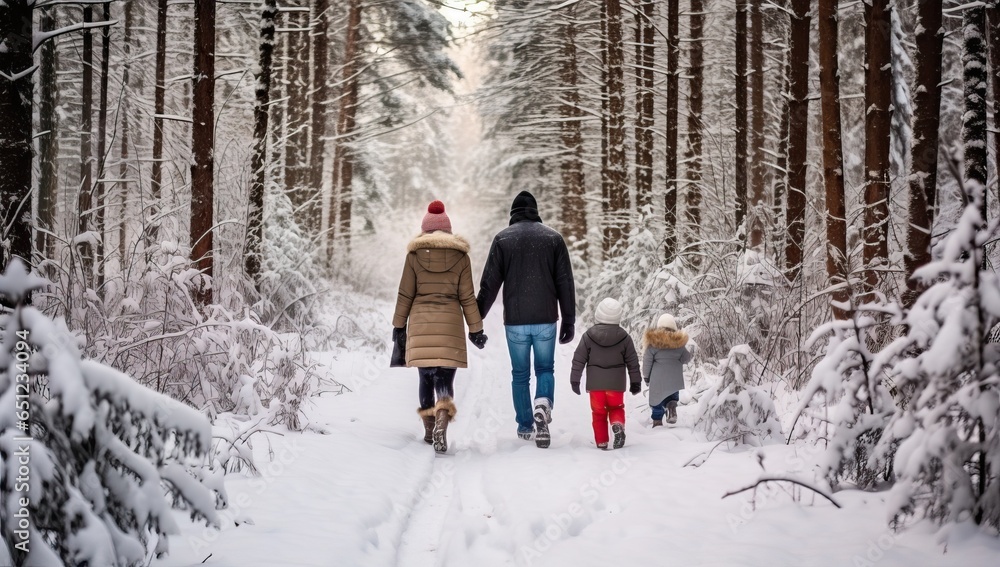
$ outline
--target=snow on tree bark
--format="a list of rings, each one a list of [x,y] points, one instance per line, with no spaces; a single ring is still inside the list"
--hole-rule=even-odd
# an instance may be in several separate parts
[[[151,175],[151,193],[145,229],[147,249],[159,243],[159,222],[160,205],[162,198],[162,176],[164,123],[166,80],[166,43],[168,27],[168,0],[158,0],[157,9],[155,65],[154,106]]]
[[[865,291],[869,293],[879,289],[888,260],[888,226],[890,219],[888,203],[890,183],[891,103],[892,75],[891,70],[891,23],[890,6],[888,0],[872,0],[871,4],[865,4],[865,125],[865,152],[864,169],[865,173],[864,214],[862,237],[863,242],[864,282]]]
[[[106,160],[107,145],[108,89],[110,57],[110,43],[111,25],[101,27],[101,64],[99,80],[98,122],[97,131],[98,138],[96,160],[97,181],[94,186],[94,230],[97,234],[95,253],[95,289],[103,295],[105,275],[104,253],[105,225],[105,185],[103,181],[107,159]],[[106,22],[111,21],[111,2],[105,2],[102,7],[102,20]]]
[[[267,143],[269,119],[271,79],[276,20],[278,13],[276,0],[264,0],[261,12],[259,46],[259,67],[255,89],[256,101],[254,109],[254,146],[251,162],[252,184],[250,190],[246,232],[247,248],[245,255],[244,268],[247,276],[260,292],[260,276],[263,246],[264,198],[267,175]]]
[[[312,87],[309,168],[309,192],[319,195],[324,195],[324,160],[326,153],[325,139],[327,134],[328,106],[330,101],[329,72],[330,43],[329,34],[332,9],[329,0],[316,0],[312,11],[312,68],[313,74]],[[335,224],[331,222],[325,223],[320,219],[322,212],[319,205],[322,201],[317,198],[317,205],[309,208],[318,216],[315,227],[322,235],[322,242],[330,247]],[[333,215],[332,204],[329,213]],[[330,191],[336,191],[335,185]],[[314,199],[309,196],[308,201]]]
[[[818,21],[823,155],[823,167],[826,203],[827,273],[830,286],[841,286],[831,295],[835,305],[831,308],[836,319],[845,319],[849,313],[842,307],[849,301],[848,287],[847,225],[843,173],[843,153],[841,131],[838,31],[838,11],[839,0],[819,0],[817,17]]]
[[[904,267],[909,287],[903,296],[904,306],[911,307],[922,287],[918,279],[912,276],[918,268],[931,261],[931,240],[937,206],[937,184],[942,64],[942,48],[944,33],[942,26],[942,0],[926,0],[918,3],[918,17],[915,35],[917,76],[914,100],[915,104],[911,169],[909,180],[909,196],[907,242],[907,253],[904,259]]]
[[[204,278],[212,278],[214,270],[213,244],[214,206],[214,176],[215,112],[214,108],[216,0],[194,0],[194,55],[192,113],[192,147],[190,233],[191,259]],[[212,302],[213,293],[209,283],[203,279],[196,293],[196,300],[201,305],[207,305]]]
[[[284,186],[295,210],[294,217],[298,225],[310,234],[318,234],[320,230],[319,214],[318,210],[322,204],[319,197],[321,187],[309,187],[310,177],[309,161],[311,155],[310,114],[311,104],[309,95],[310,85],[311,52],[309,39],[310,19],[307,0],[299,0],[294,6],[300,8],[307,7],[305,11],[288,12],[287,19],[290,30],[287,34],[284,68],[284,79],[287,94],[284,151]]]
[[[793,282],[799,275],[802,267],[805,231],[807,152],[808,128],[808,82],[810,34],[809,0],[792,0],[791,28],[789,53],[790,61],[790,83],[789,106],[787,218],[786,273]]]
[[[750,61],[751,117],[749,150],[750,154],[749,204],[750,208],[750,247],[759,248],[764,244],[763,209],[765,198],[765,166],[766,162],[764,140],[764,46],[762,16],[763,0],[750,0],[751,11],[750,18]]]
[[[336,226],[334,234],[345,252],[349,250],[352,221],[354,171],[356,157],[354,148],[359,100],[359,75],[361,68],[361,39],[362,9],[361,0],[349,0],[342,63],[340,101],[337,126],[337,139],[334,146],[333,173],[334,189],[331,193],[329,226]],[[336,249],[333,239],[328,240],[327,259],[332,267]],[[339,208],[338,217],[334,217],[335,211]]]
[[[635,11],[636,95],[636,120],[634,126],[635,152],[635,171],[636,205],[639,213],[644,219],[648,219],[652,212],[653,151],[654,143],[653,133],[654,121],[654,78],[653,74],[654,56],[654,5],[652,0],[642,0]]]
[[[744,224],[747,207],[747,135],[748,121],[747,110],[747,0],[736,0],[735,27],[735,102],[736,106],[735,117],[735,226],[737,234],[745,234]]]
[[[701,115],[703,107],[704,59],[703,33],[704,21],[704,0],[690,0],[689,93],[686,148],[684,157],[686,166],[685,201],[686,234],[685,247],[690,255],[691,264],[696,267],[701,266],[700,247],[699,242],[701,238],[701,192],[702,175],[701,170],[702,148]]]
[[[82,236],[95,228],[93,224],[94,206],[93,193],[95,186],[93,182],[92,116],[93,112],[93,41],[92,34],[86,27],[82,34],[81,64],[82,68],[81,101],[81,115],[79,135],[80,147],[80,183],[77,202],[79,215],[77,234]],[[91,244],[92,238],[81,238],[77,246],[82,269],[84,285],[88,288],[95,289],[97,284],[94,279],[95,261],[95,249]],[[88,4],[83,7],[83,24],[93,23],[93,7]]]
[[[607,6],[608,142],[609,213],[605,229],[606,249],[611,252],[616,246],[625,246],[630,228],[630,200],[627,169],[625,116],[624,51],[623,22],[622,8],[620,0],[607,0]]]
[[[57,194],[59,182],[58,173],[59,137],[57,131],[59,120],[56,110],[58,91],[56,84],[56,53],[54,41],[46,41],[39,48],[38,112],[39,122],[39,172],[37,206],[37,215],[35,221],[35,251],[44,259],[53,259],[55,252],[54,226]],[[52,32],[55,28],[54,7],[39,7],[39,33]]]
[[[581,253],[586,259],[586,243],[587,227],[585,194],[586,190],[582,159],[583,147],[582,125],[583,113],[580,107],[579,78],[577,44],[576,5],[570,8],[569,16],[562,27],[562,52],[561,87],[564,94],[560,107],[560,114],[563,120],[560,124],[561,139],[565,156],[560,166],[562,186],[561,210],[564,233],[571,248],[582,247]]]
[[[679,71],[678,67],[679,49],[679,0],[667,0],[667,38],[666,107],[665,132],[666,138],[665,159],[666,163],[664,200],[665,222],[664,235],[665,263],[673,262],[677,255],[678,157],[678,118],[679,114],[678,103],[678,89]]]
[[[975,3],[966,7],[963,12],[963,60],[964,109],[962,132],[962,139],[964,147],[964,178],[966,183],[977,182],[985,188],[987,184],[987,103],[988,67],[986,45],[986,8],[984,3]],[[981,201],[984,219],[987,215],[987,199]]]

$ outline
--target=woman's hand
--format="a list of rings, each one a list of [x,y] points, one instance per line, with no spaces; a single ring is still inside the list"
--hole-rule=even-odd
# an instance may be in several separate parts
[[[405,350],[406,334],[406,328],[393,328],[392,336],[392,340],[399,346],[400,350]]]
[[[477,332],[470,332],[469,337],[470,341],[479,349],[483,349],[485,346],[488,338],[482,330]]]

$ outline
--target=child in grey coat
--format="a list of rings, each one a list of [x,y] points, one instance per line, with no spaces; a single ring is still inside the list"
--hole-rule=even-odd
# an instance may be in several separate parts
[[[674,424],[677,419],[676,407],[679,399],[679,390],[684,389],[683,366],[693,357],[686,347],[688,340],[687,332],[678,329],[674,316],[665,313],[659,317],[656,327],[647,330],[644,336],[645,351],[643,359],[642,375],[649,386],[649,403],[652,409],[653,427],[662,426],[665,413],[667,418],[667,423]]]

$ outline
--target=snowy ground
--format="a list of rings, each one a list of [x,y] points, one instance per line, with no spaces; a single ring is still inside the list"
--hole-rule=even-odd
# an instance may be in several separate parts
[[[416,370],[386,368],[388,356],[360,352],[330,354],[332,369],[354,392],[319,398],[309,414],[313,424],[327,433],[287,434],[255,446],[264,474],[254,479],[232,474],[227,484],[232,505],[221,533],[188,523],[183,534],[172,539],[170,555],[153,566],[396,566],[603,565],[794,566],[996,565],[1000,541],[967,528],[952,530],[944,546],[941,535],[925,523],[897,535],[887,528],[884,495],[845,491],[834,495],[843,510],[808,492],[784,487],[764,488],[723,499],[725,493],[751,484],[761,474],[760,454],[767,472],[808,476],[817,451],[805,446],[772,445],[760,450],[736,450],[720,447],[706,459],[702,455],[714,447],[691,432],[693,406],[681,407],[678,427],[651,429],[644,396],[628,397],[627,447],[618,451],[599,451],[593,442],[587,396],[576,397],[569,388],[568,373],[574,345],[558,347],[552,448],[544,451],[516,438],[510,397],[509,364],[498,312],[487,320],[488,348],[471,353],[470,369],[458,371],[457,385],[458,418],[449,431],[450,453],[440,457],[421,441],[422,431],[416,412]],[[693,459],[701,466],[683,466]]]

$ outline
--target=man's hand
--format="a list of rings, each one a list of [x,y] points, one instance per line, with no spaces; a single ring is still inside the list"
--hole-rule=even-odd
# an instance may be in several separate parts
[[[629,390],[632,395],[637,395],[642,392],[641,391],[641,382],[632,382],[631,385],[630,390]]]
[[[573,392],[578,395],[581,395],[580,384],[579,382],[571,382],[571,387]]]
[[[572,341],[575,335],[574,325],[570,323],[562,322],[559,337],[559,344],[566,344]]]
[[[483,331],[477,331],[479,332],[469,333],[469,338],[472,343],[479,349],[483,349],[487,342],[488,338]]]

